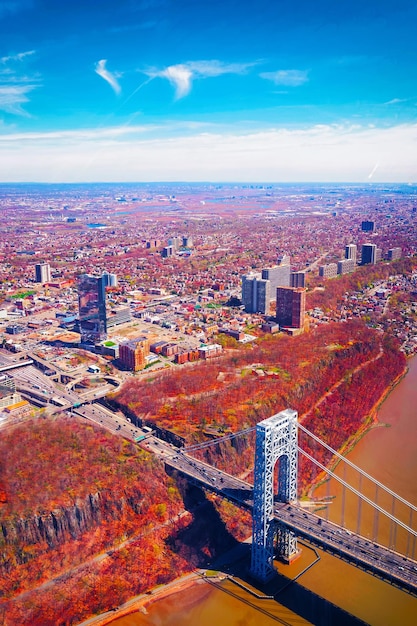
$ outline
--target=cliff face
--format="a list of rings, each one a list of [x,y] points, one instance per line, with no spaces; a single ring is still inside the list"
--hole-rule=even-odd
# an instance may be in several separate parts
[[[18,549],[21,547],[44,543],[51,548],[76,538],[86,531],[99,524],[103,519],[116,518],[127,505],[136,511],[139,507],[138,502],[130,497],[117,499],[111,498],[110,494],[98,492],[94,494],[90,494],[83,499],[77,499],[73,506],[58,508],[48,513],[42,514],[35,514],[27,518],[18,518],[12,521],[2,522],[0,527],[0,568],[7,567],[9,559],[5,556],[8,550],[2,551],[1,545],[13,547],[17,564],[28,561],[24,550]]]

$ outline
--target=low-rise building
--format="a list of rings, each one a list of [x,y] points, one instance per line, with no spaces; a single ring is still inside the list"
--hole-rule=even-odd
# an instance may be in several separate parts
[[[355,269],[356,261],[352,258],[349,259],[347,258],[339,261],[338,260],[337,269],[337,273],[341,275],[353,272]]]
[[[222,353],[222,346],[219,344],[210,344],[208,345],[201,346],[198,350],[199,358],[206,360],[218,356]]]
[[[337,276],[338,265],[335,263],[328,263],[330,264],[321,265],[319,268],[319,276],[321,277],[328,278],[332,278],[336,276]]]

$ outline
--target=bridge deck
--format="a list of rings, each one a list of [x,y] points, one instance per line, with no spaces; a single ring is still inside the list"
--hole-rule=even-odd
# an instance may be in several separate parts
[[[276,521],[283,524],[293,531],[298,537],[306,539],[317,546],[351,563],[412,594],[417,594],[417,562],[346,529],[326,520],[295,505],[277,502],[274,511]],[[181,452],[175,452],[168,448],[163,451],[159,448],[167,466],[180,472],[196,484],[212,491],[241,507],[251,511],[253,506],[253,485],[212,467]]]

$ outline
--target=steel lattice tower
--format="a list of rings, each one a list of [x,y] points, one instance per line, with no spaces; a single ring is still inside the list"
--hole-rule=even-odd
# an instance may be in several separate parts
[[[297,460],[298,456],[297,445],[297,437],[298,431],[297,424],[298,412],[291,409],[287,409],[258,423],[256,427],[256,439],[253,516],[252,551],[251,572],[253,576],[262,581],[267,581],[272,577],[275,571],[273,566],[274,548],[274,537],[277,533],[277,555],[288,560],[297,552],[297,543],[295,534],[284,526],[277,523],[274,519],[274,470],[276,463],[280,458],[278,481],[278,502],[294,502],[297,498]]]

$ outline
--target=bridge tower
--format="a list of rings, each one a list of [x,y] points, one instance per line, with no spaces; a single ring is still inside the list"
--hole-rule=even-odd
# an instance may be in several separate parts
[[[254,491],[251,572],[253,576],[264,582],[268,581],[274,574],[273,560],[274,556],[274,537],[277,536],[277,556],[289,560],[297,553],[296,535],[287,528],[274,520],[274,469],[279,458],[278,489],[277,501],[282,502],[294,502],[297,498],[297,460],[298,456],[297,443],[298,430],[297,425],[298,412],[291,409],[286,409],[258,423],[256,427],[256,437]]]

